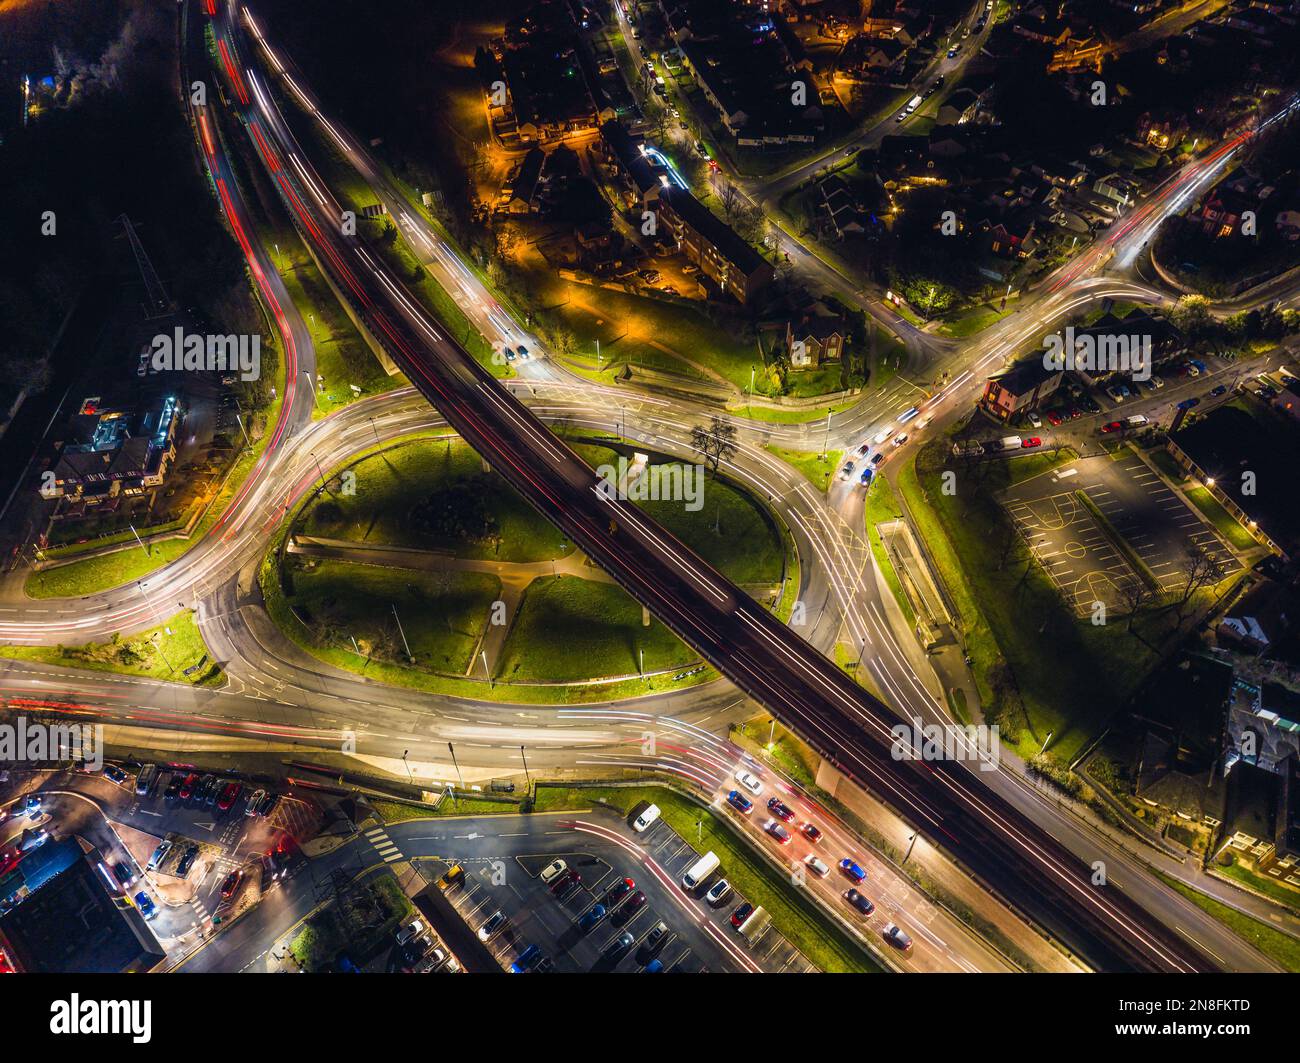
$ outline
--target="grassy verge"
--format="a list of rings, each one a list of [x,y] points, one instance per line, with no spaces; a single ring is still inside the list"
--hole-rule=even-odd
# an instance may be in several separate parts
[[[492,801],[458,795],[454,798],[445,798],[436,806],[418,806],[383,800],[368,800],[370,805],[386,824],[390,824],[421,819],[462,815],[515,815],[520,813],[520,807],[517,803]]]
[[[528,586],[502,652],[497,675],[504,680],[532,682],[575,682],[594,677],[615,676],[682,668],[698,663],[698,656],[661,623],[652,618],[649,627],[642,627],[642,607],[617,585],[586,580],[570,576],[537,578]]]
[[[990,304],[985,303],[968,309],[956,318],[940,325],[937,331],[941,335],[954,338],[968,338],[1006,317],[1014,308],[1002,312]]]
[[[1221,505],[1208,488],[1192,481],[1164,449],[1156,449],[1147,452],[1146,457],[1174,484],[1179,487],[1198,510],[1233,547],[1243,550],[1251,549],[1259,544],[1239,522]]]
[[[764,423],[799,424],[824,421],[828,414],[836,414],[852,408],[860,400],[856,400],[810,409],[779,409],[743,404],[729,407],[727,413]]]
[[[1124,704],[1159,660],[1164,643],[1179,636],[1176,616],[1156,609],[1139,617],[1131,634],[1126,621],[1097,626],[1079,623],[1041,567],[1016,546],[1015,533],[995,496],[1007,486],[1010,463],[984,463],[960,475],[956,495],[943,495],[940,486],[943,458],[931,447],[901,469],[897,481],[913,521],[958,609],[982,705],[1009,741],[1018,742],[1026,754],[1036,753],[1049,733],[1053,735],[1052,751],[1066,763],[1096,734],[1116,708]],[[1043,645],[1051,643],[1054,652],[1043,654]]]
[[[298,617],[320,639],[348,645],[354,638],[361,654],[358,664],[374,656],[392,663],[405,664],[408,644],[414,667],[463,676],[487,623],[493,602],[499,599],[501,584],[496,576],[484,573],[454,571],[430,573],[328,560],[293,558],[285,567],[292,589],[291,604]]]
[[[611,806],[626,816],[643,801],[658,804],[666,822],[681,836],[695,846],[714,851],[722,860],[722,872],[748,900],[767,909],[775,926],[789,942],[821,970],[829,972],[871,972],[879,969],[848,935],[810,900],[791,889],[788,876],[776,871],[733,832],[716,813],[664,787],[604,787],[578,788],[539,787],[537,811],[589,807],[598,802]]]
[[[81,646],[0,646],[0,656],[56,666],[118,673],[203,686],[220,686],[224,681],[224,674],[209,654],[191,610],[184,610],[169,618],[163,625],[146,630],[127,638],[116,636],[107,643],[92,643]]]
[[[333,470],[328,493],[314,496],[296,528],[303,534],[360,543],[445,551],[468,559],[526,562],[559,559],[572,551],[563,534],[541,516],[496,473],[483,473],[481,458],[461,439],[445,435],[403,440],[352,463],[348,468],[355,476],[353,495],[344,495],[338,488],[338,470]],[[438,514],[465,511],[467,516],[489,513],[491,528],[483,535],[469,534],[454,520],[437,517],[433,523],[415,518],[417,506]]]
[[[1300,972],[1300,941],[1250,916],[1241,913],[1164,874],[1156,872],[1159,878],[1262,952],[1280,964],[1289,972]]]
[[[1235,862],[1227,867],[1215,865],[1214,870],[1216,874],[1237,882],[1266,896],[1295,911],[1300,912],[1300,890],[1283,884],[1269,876],[1257,873]]]
[[[868,490],[865,508],[865,526],[873,555],[882,572],[887,583],[910,627],[915,628],[916,622],[915,610],[905,592],[896,568],[886,550],[877,527],[878,523],[899,519],[903,514],[892,488],[884,477],[877,477]]]
[[[832,477],[836,473],[843,458],[843,450],[834,450],[824,455],[813,452],[787,450],[773,445],[767,445],[765,449],[789,464],[803,474],[822,493],[828,490]]]

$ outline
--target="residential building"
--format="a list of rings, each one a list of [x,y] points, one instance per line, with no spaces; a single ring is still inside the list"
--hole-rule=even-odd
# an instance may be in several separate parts
[[[73,441],[63,443],[52,467],[53,480],[40,491],[46,499],[64,498],[89,505],[116,504],[121,497],[138,495],[163,484],[177,453],[175,441],[181,417],[179,399],[168,395],[158,406],[138,415],[122,410],[102,410],[98,398],[86,399],[72,422]]]
[[[700,269],[702,284],[708,296],[710,284],[745,305],[774,279],[775,272],[771,264],[724,222],[706,208],[687,190],[672,186],[662,190],[660,196],[661,222],[675,237],[679,250]]]
[[[838,361],[842,358],[847,334],[847,327],[843,318],[823,315],[809,315],[797,322],[787,321],[786,348],[790,353],[791,367],[795,369],[815,368],[828,361]]]
[[[1063,375],[1060,371],[1048,369],[1040,356],[1020,362],[989,378],[979,403],[984,410],[999,420],[1006,421],[1014,416],[1039,407],[1045,397],[1055,392],[1060,385]]]

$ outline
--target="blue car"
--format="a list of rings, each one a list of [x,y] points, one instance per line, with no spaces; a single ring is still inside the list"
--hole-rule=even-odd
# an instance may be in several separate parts
[[[849,858],[845,858],[840,861],[839,867],[842,873],[856,883],[860,883],[864,881],[866,877],[866,873],[862,868]]]
[[[605,917],[607,912],[605,905],[598,903],[579,920],[578,928],[582,934],[590,933]]]
[[[528,972],[542,959],[542,951],[538,945],[532,944],[524,950],[510,968],[510,972],[515,974]]]
[[[662,962],[658,959],[653,959],[645,967],[642,973],[660,973],[664,970]]]
[[[134,899],[142,915],[146,919],[151,919],[158,913],[155,904],[145,891],[141,891],[136,894]]]
[[[1184,400],[1178,403],[1178,409],[1183,410],[1188,410],[1198,405],[1201,399],[1194,397]]]
[[[864,486],[869,485],[874,475],[874,471],[872,467],[867,467],[862,472],[860,478],[860,484]]]
[[[1227,392],[1227,386],[1222,384],[1217,386],[1209,392],[1210,397],[1219,397]]]
[[[753,802],[745,797],[737,790],[731,790],[727,796],[727,800],[730,805],[742,813],[749,814],[752,810],[753,806]]]

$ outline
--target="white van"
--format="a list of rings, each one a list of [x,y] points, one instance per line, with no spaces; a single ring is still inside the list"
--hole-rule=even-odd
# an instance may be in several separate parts
[[[719,865],[721,861],[714,852],[709,851],[688,868],[682,877],[682,886],[689,891],[695,891]]]
[[[654,804],[650,804],[634,821],[632,825],[634,831],[639,833],[644,831],[654,823],[655,823],[660,816],[661,812],[660,808]]]

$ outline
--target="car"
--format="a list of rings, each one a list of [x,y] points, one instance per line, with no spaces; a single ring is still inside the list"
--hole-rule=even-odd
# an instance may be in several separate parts
[[[909,112],[905,110],[897,115],[895,119],[895,123],[901,123],[906,120],[909,116]]]
[[[619,908],[615,918],[618,923],[627,923],[637,911],[647,903],[647,898],[644,892],[640,890],[636,890],[629,896],[624,904]]]
[[[614,958],[623,956],[632,948],[635,943],[635,939],[632,933],[628,931],[624,931],[606,948],[605,952],[606,958]]]
[[[848,479],[852,473],[856,462],[850,461],[845,463],[840,472],[841,479]]]
[[[179,774],[172,775],[164,792],[164,800],[168,802],[177,800],[184,783],[184,777]]]
[[[604,905],[598,903],[585,913],[578,922],[577,926],[580,933],[585,934],[589,933],[607,916],[607,910]]]
[[[258,816],[264,818],[269,817],[277,807],[281,800],[281,796],[279,793],[269,792],[259,805],[257,812]]]
[[[772,797],[767,804],[768,810],[776,817],[785,822],[789,822],[793,820],[794,816],[794,812],[777,797]]]
[[[1029,437],[1023,439],[1021,444],[1022,448],[1035,448],[1041,446],[1041,437]]]
[[[129,861],[120,861],[113,865],[113,873],[123,887],[128,887],[136,881],[137,875],[133,866]]]
[[[645,965],[642,973],[662,973],[664,968],[661,960],[655,958]]]
[[[436,946],[430,950],[416,969],[420,973],[433,973],[442,967],[448,960],[448,953],[443,949]],[[513,965],[510,970],[514,971]]]
[[[1076,405],[1070,408],[1068,412],[1068,419],[1073,420],[1078,419],[1083,416],[1083,411],[1081,407]]]
[[[1034,428],[1042,428],[1042,420],[1037,413],[1030,412],[1027,417],[1029,425]]]
[[[1186,374],[1189,376],[1196,377],[1200,375],[1201,369],[1195,364],[1191,362],[1185,363]]]
[[[268,849],[267,854],[271,861],[277,872],[277,877],[283,877],[287,871],[290,863],[290,855],[282,843],[272,849]]]
[[[662,288],[663,293],[671,296],[675,296],[679,294],[676,288],[670,284]]]
[[[749,814],[753,808],[753,802],[748,799],[737,790],[731,790],[727,796],[727,802],[734,808],[743,814]]]
[[[511,966],[510,973],[528,973],[544,957],[541,948],[534,943],[525,948]]]
[[[436,884],[440,890],[445,891],[464,882],[465,878],[464,866],[458,863],[449,867],[438,879]]]
[[[877,468],[885,460],[886,456],[884,452],[878,452],[873,454],[870,460],[871,465]]]
[[[785,828],[774,819],[770,819],[764,825],[763,829],[779,843],[784,845],[790,841],[791,835]]]
[[[1113,421],[1103,425],[1100,430],[1102,434],[1107,434],[1119,431],[1124,427],[1121,421]]]
[[[104,768],[103,774],[105,778],[114,783],[120,785],[126,780],[127,776],[126,772],[121,768],[116,765],[109,765]]]
[[[855,862],[849,858],[845,858],[840,861],[839,866],[842,873],[856,883],[860,883],[864,881],[867,876],[864,870]]]
[[[742,769],[738,769],[734,775],[734,779],[743,787],[756,797],[763,792],[763,785],[756,775]]]
[[[556,859],[546,866],[540,874],[540,878],[543,884],[550,884],[566,870],[568,866],[566,861],[562,859]]]
[[[721,878],[706,892],[704,899],[711,907],[719,907],[732,892],[732,887],[727,879]]]
[[[530,357],[530,352],[528,348],[521,344],[516,349],[518,356],[522,359],[527,361]]]
[[[870,915],[874,910],[874,903],[858,890],[851,888],[844,892],[843,896],[848,904],[864,916]]]
[[[884,428],[873,437],[871,441],[874,445],[878,446],[884,443],[893,433],[893,426],[889,425]]]
[[[1200,399],[1196,397],[1192,397],[1182,401],[1177,404],[1177,408],[1181,410],[1189,410],[1200,404]]]
[[[608,889],[604,897],[603,902],[608,909],[612,910],[635,889],[635,882],[630,878],[623,878]]]
[[[1212,389],[1208,394],[1208,397],[1217,397],[1226,393],[1228,389],[1226,385],[1221,384]]]
[[[397,931],[395,938],[397,945],[404,946],[417,939],[426,932],[427,928],[425,923],[420,918],[415,918]]]
[[[661,279],[661,273],[656,269],[644,269],[639,271],[639,276],[648,283],[654,283]]]
[[[183,878],[188,874],[199,853],[199,847],[195,844],[190,844],[178,862],[176,870],[177,876]]]
[[[233,895],[242,881],[244,873],[242,869],[238,868],[231,871],[227,876],[221,885],[220,892],[222,898],[228,899]]]
[[[809,854],[805,858],[803,862],[811,871],[820,877],[826,877],[829,873],[829,867],[821,860],[813,854]]]
[[[749,902],[744,902],[735,909],[730,917],[730,922],[733,928],[739,929],[754,911],[754,905]]]
[[[257,815],[257,809],[260,804],[266,797],[266,791],[259,788],[252,793],[247,802],[245,809],[245,815],[251,817]]]
[[[893,946],[904,952],[911,952],[913,945],[912,938],[896,924],[890,923],[882,930],[882,936]]]
[[[1056,409],[1047,411],[1046,416],[1049,423],[1054,427],[1061,425],[1063,421],[1063,411]]]
[[[162,865],[168,854],[173,847],[173,843],[169,840],[163,840],[156,848],[150,858],[147,865],[147,870],[155,870]]]
[[[517,355],[513,348],[512,348],[507,345],[503,345],[503,351],[505,358],[508,363],[517,360]]]
[[[282,877],[282,874],[268,851],[260,857],[259,861],[261,868],[263,885],[266,886]]]
[[[859,479],[860,486],[869,486],[875,475],[875,469],[869,466],[864,468]]]
[[[809,841],[815,844],[820,841],[823,836],[822,830],[810,822],[805,822],[800,829],[801,834]]]
[[[1161,389],[1166,385],[1162,377],[1154,376],[1147,382],[1156,390]]]
[[[669,928],[665,922],[659,921],[650,931],[643,940],[637,954],[637,961],[643,964],[648,963],[663,947],[668,942]]]
[[[1100,412],[1100,405],[1089,395],[1084,395],[1079,398],[1079,404],[1084,409],[1090,413],[1096,413]],[[1072,412],[1072,416],[1078,416],[1078,412]]]
[[[181,801],[189,801],[193,796],[196,788],[200,781],[200,777],[195,773],[189,773],[185,777],[180,787],[177,795]]]
[[[155,917],[157,913],[157,909],[155,904],[145,891],[140,891],[134,896],[135,903],[141,914],[146,919],[151,919]]]
[[[949,49],[946,57],[950,59],[956,57],[960,50],[960,42]]]
[[[901,433],[892,439],[892,445],[896,448],[903,446],[908,440],[910,436],[906,433]]]
[[[485,942],[489,941],[501,931],[507,922],[507,918],[502,911],[498,910],[491,915],[477,931],[477,936],[480,941]]]
[[[869,452],[871,444],[869,442],[861,445],[857,448],[856,453],[858,457],[865,457]]]
[[[582,883],[581,874],[575,869],[570,869],[551,886],[551,891],[554,896],[562,898]]]
[[[203,777],[196,791],[195,799],[196,803],[200,802],[204,805],[210,807],[214,805],[221,788],[221,782],[217,776],[209,774]]]
[[[243,790],[242,784],[229,780],[221,790],[216,802],[217,808],[222,811],[229,811],[238,799]]]
[[[946,79],[946,75],[939,75],[936,79],[932,85],[936,88],[942,87],[944,84]]]

